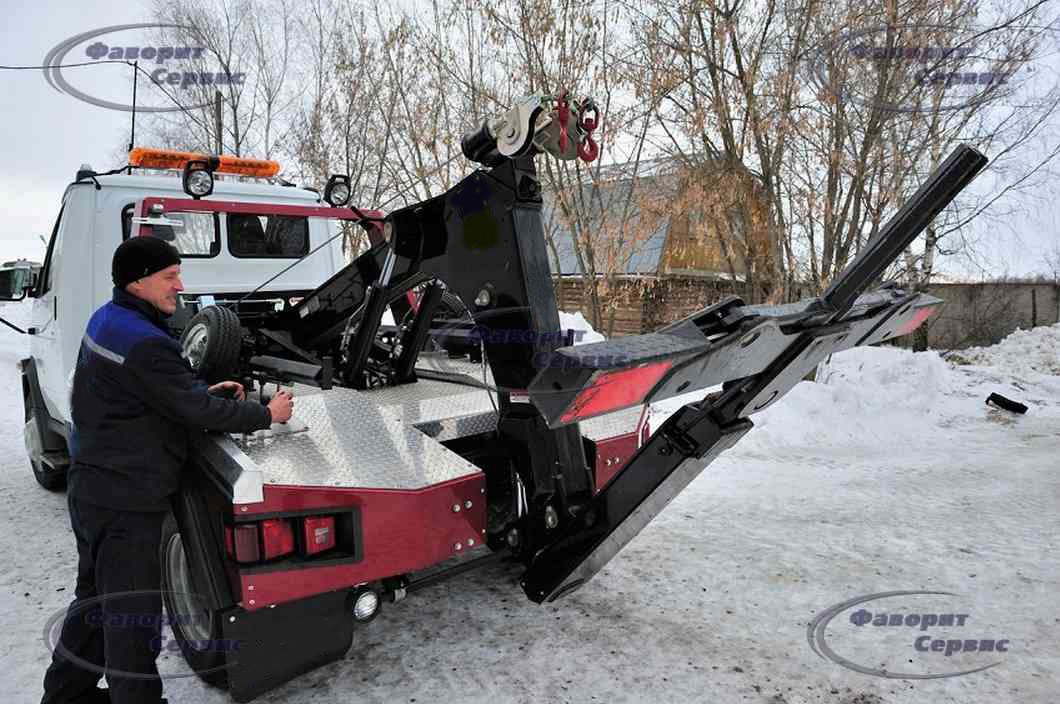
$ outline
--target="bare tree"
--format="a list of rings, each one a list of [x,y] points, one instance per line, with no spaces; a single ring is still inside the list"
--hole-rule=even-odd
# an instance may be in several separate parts
[[[934,225],[910,260],[919,266],[918,280],[929,280],[944,237],[959,235],[971,219],[997,208],[1008,193],[1025,186],[1055,157],[1055,149],[1031,156],[1031,145],[1055,113],[1055,91],[1047,90],[1032,103],[1008,100],[1015,94],[1006,80],[1033,61],[1042,44],[1043,3],[1033,2],[989,8],[972,0],[867,5],[855,2],[694,0],[677,5],[647,0],[635,12],[636,32],[652,50],[643,68],[667,90],[656,138],[662,146],[686,159],[731,160],[757,176],[772,207],[769,226],[774,298],[786,298],[800,281],[820,290],[845,267],[851,256],[879,230],[886,218],[957,142],[968,142],[992,153],[995,178],[981,197],[965,199]],[[954,75],[965,81],[973,64],[977,69],[975,87],[959,100],[952,99]]]

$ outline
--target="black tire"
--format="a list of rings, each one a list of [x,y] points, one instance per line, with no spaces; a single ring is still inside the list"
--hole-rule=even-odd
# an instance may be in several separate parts
[[[237,315],[229,308],[218,306],[209,306],[199,311],[187,324],[181,338],[182,353],[203,380],[211,384],[233,379],[239,367],[242,339],[242,329]]]
[[[175,517],[170,513],[164,522],[159,550],[162,576],[163,601],[173,635],[187,663],[206,684],[227,689],[228,683],[226,655],[221,647],[210,647],[209,643],[217,644],[222,641],[220,614],[194,598],[197,593]]]
[[[29,438],[30,433],[37,434],[35,412],[27,394],[24,399],[25,416],[26,426],[24,430],[28,459],[35,478],[38,484],[48,491],[57,492],[64,490],[67,484],[67,475],[65,469],[52,469],[41,460],[31,445],[41,446],[41,438],[32,443]]]

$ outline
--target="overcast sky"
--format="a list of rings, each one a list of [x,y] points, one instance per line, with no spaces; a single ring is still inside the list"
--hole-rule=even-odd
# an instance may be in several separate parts
[[[3,158],[0,162],[0,258],[28,257],[41,260],[45,250],[39,236],[49,237],[66,185],[72,181],[79,164],[88,163],[101,172],[119,165],[110,163],[114,149],[123,137],[128,140],[129,114],[86,104],[47,85],[42,71],[0,71],[0,134],[4,135]],[[138,3],[105,1],[86,4],[44,0],[7,5],[0,31],[0,65],[40,65],[51,49],[69,37],[100,27],[145,21],[145,14]],[[71,83],[77,70],[75,85],[89,87],[125,87],[129,68],[121,65],[70,69]],[[71,52],[66,61],[84,62],[88,57]]]
[[[0,71],[0,132],[6,139],[0,164],[0,213],[0,259],[25,257],[42,260],[45,247],[40,238],[49,236],[64,188],[72,180],[79,165],[86,162],[99,171],[115,168],[116,147],[128,140],[130,113],[101,108],[54,90],[39,71]],[[108,0],[87,4],[60,3],[53,0],[8,5],[0,32],[0,65],[40,65],[51,48],[74,35],[109,26],[147,21],[147,13],[142,4]],[[990,274],[1026,275],[1046,271],[1045,254],[1059,247],[1060,209],[1057,190],[1008,204],[1006,218],[977,229],[973,236]],[[64,71],[66,78],[84,92],[113,101],[128,102],[130,68],[120,64]],[[120,41],[128,44],[147,45],[149,41],[144,33],[125,33],[119,41],[113,36],[100,38],[103,42]],[[83,45],[67,54],[65,62],[88,61]],[[942,269],[964,274],[966,266],[958,261],[942,261]],[[151,99],[156,106],[164,103],[158,96],[144,95],[141,81],[141,100]],[[1052,55],[1058,66],[1042,67],[1055,74],[1060,72],[1060,55]]]

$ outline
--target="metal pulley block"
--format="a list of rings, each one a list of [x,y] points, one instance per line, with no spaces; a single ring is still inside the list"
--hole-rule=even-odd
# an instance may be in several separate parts
[[[525,154],[534,140],[538,118],[545,109],[545,96],[533,95],[522,98],[513,108],[491,122],[490,131],[496,140],[497,150],[501,155],[511,158]]]
[[[562,160],[581,159],[589,163],[598,156],[598,148],[591,134],[598,125],[599,117],[597,108],[591,100],[570,100],[565,92],[557,96],[533,95],[522,98],[509,110],[496,117],[488,119],[479,130],[465,134],[462,140],[463,153],[471,160],[491,166],[503,159],[520,157],[530,152],[532,147]]]

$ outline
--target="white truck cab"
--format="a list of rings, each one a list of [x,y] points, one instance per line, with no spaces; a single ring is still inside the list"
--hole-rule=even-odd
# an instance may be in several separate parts
[[[213,192],[203,200],[188,197],[179,171],[136,169],[101,175],[84,166],[65,191],[39,276],[25,294],[33,298],[30,357],[23,361],[23,387],[26,404],[26,444],[38,480],[48,488],[59,488],[64,484],[73,371],[84,331],[92,312],[112,298],[111,257],[118,244],[132,236],[156,236],[170,241],[182,255],[183,301],[192,305],[237,300],[256,289],[252,304],[279,307],[320,285],[346,264],[342,238],[337,236],[341,209],[328,206],[315,191],[217,172]],[[171,322],[177,334],[187,318],[179,313]]]

